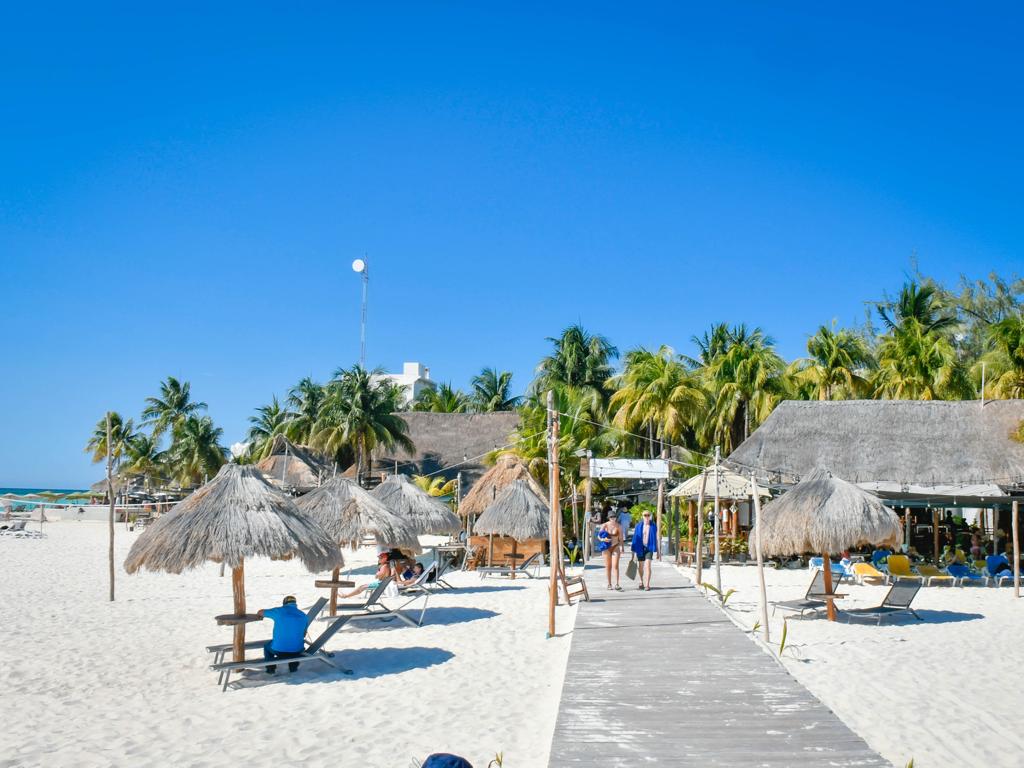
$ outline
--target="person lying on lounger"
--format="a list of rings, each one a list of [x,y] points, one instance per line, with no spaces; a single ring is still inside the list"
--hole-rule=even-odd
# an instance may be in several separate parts
[[[412,568],[404,570],[400,575],[395,578],[395,582],[401,586],[407,586],[413,584],[424,572],[424,567],[420,562],[415,562]]]
[[[389,577],[397,577],[393,564],[390,562],[389,553],[383,552],[378,555],[378,569],[373,580],[363,585],[358,586],[354,590],[340,595],[341,598],[349,598],[359,595],[368,590],[376,589],[381,583],[385,579]]]
[[[293,658],[300,655],[304,649],[304,642],[307,625],[307,615],[297,607],[297,602],[295,596],[286,596],[280,607],[259,610],[257,614],[262,618],[270,618],[274,623],[273,636],[264,646],[264,659],[269,660]],[[300,665],[295,662],[289,662],[289,672],[295,672]],[[265,668],[268,674],[276,674],[276,665],[270,665]]]

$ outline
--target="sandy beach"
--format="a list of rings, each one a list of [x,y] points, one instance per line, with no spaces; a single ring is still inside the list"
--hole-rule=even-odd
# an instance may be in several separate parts
[[[937,768],[951,765],[1020,766],[1024,735],[1019,726],[1024,697],[1015,683],[1024,657],[1020,633],[1024,601],[1014,601],[1011,588],[954,587],[923,587],[913,603],[924,622],[904,617],[886,620],[880,627],[867,620],[828,622],[822,618],[789,618],[787,645],[781,659],[786,669],[887,759],[902,767],[912,758],[916,768]],[[759,619],[757,576],[753,566],[722,565],[723,590],[736,589],[727,603],[726,614],[748,631]],[[769,602],[802,598],[811,577],[807,570],[765,570]],[[853,608],[877,606],[883,600],[887,587],[843,583],[841,592],[850,595],[839,604]],[[770,616],[771,641],[777,654],[785,612]],[[706,570],[704,579],[714,584],[714,569]],[[693,569],[681,569],[692,578]]]
[[[231,585],[214,564],[179,576],[145,573],[128,577],[120,566],[137,535],[117,526],[117,602],[107,603],[106,525],[65,521],[47,526],[47,539],[0,539],[0,559],[4,564],[0,622],[6,638],[0,646],[2,721],[0,732],[0,766],[223,765],[274,766],[296,764],[405,768],[433,751],[454,751],[482,767],[499,752],[508,766],[546,766],[571,636],[546,640],[546,580],[510,582],[458,573],[450,580],[459,590],[431,597],[424,627],[375,622],[343,629],[328,646],[355,675],[345,676],[318,664],[305,665],[294,675],[251,674],[238,690],[220,691],[204,646],[230,640],[230,630],[215,625],[213,616],[231,609]],[[303,607],[321,595],[299,563],[255,561],[245,564],[249,609],[278,605],[284,594],[295,594]],[[370,580],[373,551],[346,552],[355,580]],[[575,608],[560,608],[559,633],[571,629]],[[270,625],[251,627],[249,639],[269,637]]]

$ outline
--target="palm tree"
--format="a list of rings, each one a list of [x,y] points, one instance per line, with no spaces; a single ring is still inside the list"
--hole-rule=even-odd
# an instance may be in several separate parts
[[[690,371],[669,347],[663,346],[655,352],[640,348],[627,354],[623,373],[611,380],[618,387],[611,396],[610,409],[614,415],[611,423],[624,430],[649,429],[661,442],[675,443],[681,441],[685,432],[692,429],[706,410],[707,397],[696,375]],[[654,455],[653,440],[650,454]]]
[[[985,396],[997,398],[1024,398],[1024,315],[1016,314],[1007,317],[1000,321],[989,326],[987,335],[990,350],[982,359],[988,369]],[[976,377],[980,379],[980,362],[976,367]]]
[[[174,477],[182,486],[197,485],[215,474],[227,460],[227,453],[220,443],[223,433],[221,428],[216,427],[209,416],[189,416],[178,425],[173,445],[169,452],[169,466]]]
[[[436,497],[448,496],[455,492],[457,481],[454,479],[446,481],[444,477],[438,476],[413,475],[412,480],[416,486],[431,496]]]
[[[712,326],[711,331],[705,331],[700,337],[692,335],[691,340],[698,349],[698,358],[683,356],[684,360],[693,368],[706,368],[715,359],[726,351],[730,343],[731,333],[727,323],[719,323]]]
[[[822,325],[808,341],[807,346],[809,356],[793,362],[787,371],[798,387],[801,393],[817,400],[848,399],[867,394],[869,384],[865,375],[866,371],[875,367],[875,361],[867,344],[861,336],[847,329],[836,331],[833,323],[832,328]]]
[[[450,383],[442,383],[435,388],[428,388],[422,391],[412,405],[412,411],[443,413],[463,413],[470,410],[471,402],[469,397],[464,393],[451,387]]]
[[[928,330],[920,321],[909,321],[905,325],[894,328],[882,338],[878,348],[878,368],[872,380],[874,396],[889,399],[959,399],[971,396],[972,388],[964,365],[959,359],[951,340],[946,334]]]
[[[511,386],[512,374],[509,370],[499,372],[493,368],[486,367],[482,369],[479,375],[473,377],[471,384],[473,391],[472,397],[475,408],[481,412],[511,411],[522,401],[521,397],[511,395]]]
[[[322,409],[326,394],[324,386],[315,382],[309,377],[305,377],[294,387],[288,392],[287,405],[293,412],[293,416],[285,430],[289,438],[301,444],[309,444],[312,439],[313,430]]]
[[[190,399],[190,382],[179,382],[176,378],[169,376],[160,385],[160,397],[146,397],[146,406],[142,412],[143,426],[152,426],[153,439],[158,439],[169,428],[172,433],[187,419],[196,415],[207,408],[207,404],[203,402],[194,402]]]
[[[538,367],[538,376],[533,385],[533,392],[542,392],[560,384],[588,393],[598,411],[606,405],[607,395],[605,384],[612,374],[611,360],[618,358],[618,350],[602,335],[589,333],[578,323],[565,329],[558,338],[550,337],[546,339],[555,346],[552,354],[543,358]]]
[[[916,323],[926,331],[950,331],[959,323],[956,315],[946,311],[946,307],[934,285],[920,285],[914,281],[909,281],[901,289],[899,298],[895,301],[881,302],[877,304],[877,311],[885,327],[890,330],[906,327],[910,323]]]
[[[258,459],[264,458],[270,450],[275,436],[279,434],[284,434],[296,415],[282,407],[277,398],[273,395],[271,404],[257,408],[256,415],[249,417],[250,427],[247,438],[250,444],[248,451],[250,455]]]
[[[154,438],[143,433],[136,433],[126,444],[126,457],[121,470],[124,475],[142,476],[147,487],[151,487],[153,480],[157,480],[162,476],[164,469],[165,454],[159,450],[159,442]]]
[[[124,419],[118,412],[110,412],[111,442],[110,458],[115,469],[119,466],[131,443],[135,438],[133,419]],[[106,459],[108,454],[107,435],[107,418],[106,416],[97,423],[85,449],[86,453],[91,453],[93,463],[98,463]]]
[[[741,324],[729,330],[726,348],[715,350],[715,355],[701,372],[713,402],[703,429],[704,441],[709,445],[719,445],[726,454],[748,437],[751,430],[762,422],[780,401],[785,391],[783,374],[784,363],[774,349],[774,341],[758,327],[749,332],[745,325]]]
[[[326,397],[314,431],[312,445],[338,457],[346,448],[352,449],[356,462],[357,474],[363,472],[374,448],[381,444],[390,449],[397,446],[411,452],[415,449],[407,435],[408,427],[405,421],[395,413],[401,408],[403,391],[392,382],[385,380],[373,381],[370,373],[357,364],[350,369],[339,369],[326,388]]]

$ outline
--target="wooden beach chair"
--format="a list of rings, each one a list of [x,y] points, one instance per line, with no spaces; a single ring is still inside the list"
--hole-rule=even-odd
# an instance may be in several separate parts
[[[351,670],[344,669],[333,662],[333,653],[327,652],[323,650],[327,642],[350,620],[351,616],[341,616],[335,618],[324,630],[300,655],[270,660],[265,659],[236,662],[225,662],[211,665],[210,669],[219,672],[218,682],[222,682],[222,692],[226,691],[230,681],[230,673],[248,669],[265,669],[269,666],[277,666],[283,664],[301,664],[308,661],[319,661],[341,671],[346,674],[351,674]]]
[[[891,584],[897,580],[902,579],[906,580],[923,581],[922,576],[912,571],[909,558],[905,555],[894,555],[889,556],[887,560],[888,575],[886,583]]]
[[[887,578],[886,574],[880,571],[870,564],[862,562],[853,564],[852,569],[855,580],[858,584],[864,584],[865,580],[872,580],[882,583],[886,582]]]
[[[921,588],[921,579],[915,580],[898,579],[892,585],[881,605],[875,608],[863,609],[855,609],[843,610],[846,614],[854,616],[876,617],[881,624],[882,618],[903,613],[909,613],[919,620],[923,620],[911,606],[912,601]]]
[[[214,664],[222,663],[225,655],[234,648],[232,643],[226,643],[207,646],[206,651],[214,654]],[[309,627],[317,618],[328,602],[327,598],[320,597],[307,611],[307,632]],[[262,648],[269,638],[261,640],[255,640],[247,642],[242,646],[246,650],[252,650]]]
[[[920,564],[917,568],[919,574],[923,579],[926,586],[930,586],[937,581],[941,583],[948,583],[952,586],[954,582],[954,577],[932,565]]]
[[[478,567],[477,570],[481,578],[492,575],[497,576],[512,576],[523,575],[530,579],[534,578],[534,574],[530,573],[528,569],[532,567],[539,567],[540,564],[539,559],[542,553],[536,552],[520,564],[516,564],[501,566],[490,566]]]
[[[824,576],[824,570],[816,570],[803,599],[773,602],[773,616],[777,609],[796,611],[802,616],[808,611],[817,611],[827,607]],[[835,591],[844,579],[844,574],[835,574],[833,580],[833,591],[830,598],[835,599],[846,597],[843,593],[838,595]]]

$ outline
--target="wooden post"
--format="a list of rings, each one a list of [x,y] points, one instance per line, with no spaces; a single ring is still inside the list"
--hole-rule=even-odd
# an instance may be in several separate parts
[[[661,545],[661,539],[664,533],[663,524],[663,512],[665,504],[665,496],[666,480],[662,479],[658,481],[657,492],[657,503],[656,526],[657,530],[656,557],[659,562],[662,558]],[[668,455],[667,449],[663,449],[660,458],[667,459]]]
[[[558,544],[559,516],[558,447],[559,418],[554,408],[554,391],[549,389],[547,396],[549,475],[549,492],[550,514],[549,533],[550,563],[548,629],[547,638],[555,637],[555,609],[557,598],[558,571],[560,563]]]
[[[338,588],[336,587],[331,587],[330,592],[329,615],[332,617],[336,617],[337,607]],[[332,581],[338,582],[340,578],[340,567],[336,567],[332,573]]]
[[[1011,508],[1011,522],[1013,542],[1013,550],[1014,598],[1020,598],[1020,562],[1019,539],[1019,501],[1013,500]]]
[[[720,450],[718,446],[715,447],[715,462],[714,466],[715,476],[714,503],[714,558],[716,581],[719,599],[722,600],[721,564],[720,549],[720,475],[719,468]]]
[[[114,552],[114,532],[115,502],[114,489],[112,477],[112,431],[110,414],[109,410],[106,415],[106,441],[107,453],[106,470],[108,486],[108,495],[110,503],[109,510],[109,524],[108,528],[109,536],[108,558],[109,574],[109,601],[115,601],[115,575]]]
[[[696,547],[697,535],[694,526],[696,503],[692,500],[687,500],[688,536],[690,544],[696,553]]]
[[[831,562],[827,551],[823,555],[824,582],[826,595],[831,596],[833,591],[831,568]],[[836,612],[833,597],[826,597],[828,621],[836,622]]]
[[[703,552],[704,537],[703,514],[703,506],[705,494],[707,476],[706,467],[702,472],[697,504],[697,535],[695,547],[696,563],[696,584],[698,587],[702,585],[702,574]]]
[[[244,581],[244,562],[240,561],[238,566],[232,569],[232,584],[235,615],[240,617],[246,613],[246,605]],[[240,662],[245,660],[245,622],[238,622],[233,629],[233,661]]]
[[[933,543],[934,559],[936,566],[940,565],[940,546],[939,523],[939,512],[937,508],[933,510]]]
[[[904,522],[905,530],[904,534],[906,551],[909,551],[911,540],[911,527],[910,508],[905,506],[904,511]]]
[[[760,610],[764,639],[766,643],[770,641],[770,636],[767,607],[766,588],[764,573],[764,565],[761,542],[762,540],[761,511],[758,493],[754,474],[752,471],[750,476],[752,499],[752,509],[754,513],[755,535],[756,560],[758,573],[760,596]]]
[[[592,480],[588,472],[585,482],[584,499],[583,552],[584,565],[591,554],[590,549],[592,545],[591,525],[592,505]],[[589,461],[589,454],[585,461]]]

